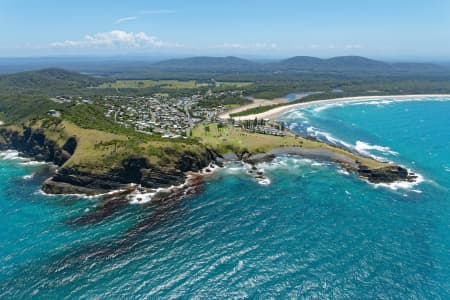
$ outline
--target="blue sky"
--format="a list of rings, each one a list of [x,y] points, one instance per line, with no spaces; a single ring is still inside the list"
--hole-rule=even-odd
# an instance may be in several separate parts
[[[202,0],[131,0],[125,1],[87,0],[0,0],[0,29],[1,33],[0,56],[114,55],[164,55],[168,56],[189,55],[230,55],[272,57],[283,57],[297,55],[307,55],[323,57],[342,55],[361,55],[377,58],[397,60],[450,60],[450,0],[379,0],[375,1],[351,0],[228,0],[224,1]]]

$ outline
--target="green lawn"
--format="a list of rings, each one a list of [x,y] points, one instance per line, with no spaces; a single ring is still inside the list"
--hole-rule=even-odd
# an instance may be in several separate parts
[[[212,147],[224,154],[232,152],[239,152],[245,150],[255,153],[261,153],[268,152],[276,148],[293,147],[298,147],[310,149],[321,149],[331,151],[361,162],[365,165],[371,168],[378,168],[383,167],[387,164],[355,154],[351,152],[325,143],[303,138],[292,134],[282,137],[249,132],[245,131],[240,128],[236,128],[229,125],[225,125],[221,128],[215,124],[200,124],[195,127],[192,132],[192,137],[200,139],[203,143]]]
[[[208,84],[199,84],[193,80],[188,81],[168,80],[119,80],[112,83],[105,83],[99,86],[101,88],[119,88],[117,89],[124,88],[150,88],[158,86],[171,89],[179,89],[194,88],[202,86],[206,86]]]
[[[239,128],[235,128],[230,125],[224,125],[221,129],[217,124],[200,124],[193,129],[191,137],[200,139],[205,144],[217,149],[223,153],[227,153],[235,151],[247,150],[254,153],[266,152],[276,148],[289,147],[302,147],[305,141],[304,139],[291,135],[284,137],[247,132]]]

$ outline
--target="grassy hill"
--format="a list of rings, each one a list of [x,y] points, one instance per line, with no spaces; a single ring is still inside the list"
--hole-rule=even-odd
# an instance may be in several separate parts
[[[51,109],[59,110],[63,106],[48,99],[48,97],[43,96],[21,95],[20,96],[16,95],[2,96],[0,94],[0,120],[7,123],[15,123],[29,119],[39,117],[44,115]]]
[[[68,118],[61,121],[57,119],[48,118],[32,122],[32,128],[39,129],[43,129],[47,138],[57,142],[61,148],[65,141],[72,136],[77,136],[78,146],[75,152],[69,160],[65,163],[64,167],[69,168],[74,167],[81,171],[85,171],[97,173],[106,173],[112,169],[119,167],[123,160],[132,157],[144,157],[148,159],[150,163],[156,166],[171,166],[175,168],[175,165],[184,152],[189,151],[195,153],[202,153],[204,148],[198,143],[188,140],[184,140],[162,139],[145,135],[133,134],[126,134],[126,132],[117,132],[113,133],[108,130],[94,129],[84,126],[84,128],[73,122]]]

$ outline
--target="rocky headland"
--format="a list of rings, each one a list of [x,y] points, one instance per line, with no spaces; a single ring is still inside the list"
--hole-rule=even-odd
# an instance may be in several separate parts
[[[116,190],[127,191],[131,192],[135,189],[130,189],[130,184],[146,190],[155,190],[178,186],[182,186],[187,182],[188,174],[195,174],[208,167],[211,163],[220,164],[225,160],[240,160],[254,166],[262,162],[270,162],[276,157],[282,155],[295,155],[308,158],[334,162],[338,164],[348,171],[372,183],[391,183],[397,181],[414,181],[416,176],[403,167],[394,164],[377,162],[371,159],[330,146],[323,148],[313,148],[291,147],[276,148],[263,153],[255,153],[245,150],[222,156],[219,152],[208,146],[197,147],[195,152],[188,149],[177,154],[175,162],[154,164],[148,157],[133,155],[111,165],[110,169],[99,171],[95,169],[78,168],[77,165],[67,163],[78,150],[80,136],[68,136],[64,142],[58,142],[47,136],[44,129],[25,126],[21,129],[13,128],[0,128],[0,150],[14,149],[35,160],[50,162],[58,166],[54,175],[43,183],[42,190],[47,194],[76,194],[93,195],[104,194]],[[262,178],[263,174],[254,171],[255,176]]]
[[[188,172],[198,172],[220,157],[218,153],[205,147],[202,152],[185,151],[178,158],[174,165],[152,164],[147,157],[141,157],[135,156],[124,159],[116,166],[112,167],[106,172],[98,172],[94,169],[90,171],[82,170],[74,166],[66,166],[66,163],[77,150],[78,140],[76,136],[69,137],[61,147],[53,140],[48,138],[43,129],[35,129],[28,127],[19,130],[0,128],[0,150],[16,149],[24,156],[39,161],[49,162],[58,166],[54,175],[43,183],[42,190],[50,194],[77,194],[94,195],[107,193],[114,190],[128,189],[130,184],[135,184],[148,189],[166,188],[183,184],[186,180]]]

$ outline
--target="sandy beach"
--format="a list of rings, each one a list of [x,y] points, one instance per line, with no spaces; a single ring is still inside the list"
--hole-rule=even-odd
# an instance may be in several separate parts
[[[224,113],[219,116],[221,119],[225,119],[225,120],[230,118],[230,114],[232,114],[244,111],[249,109],[258,107],[263,106],[267,106],[284,103],[287,103],[288,101],[282,98],[278,98],[273,100],[261,99],[253,99],[253,102],[247,105],[241,106],[231,110]]]
[[[261,119],[275,119],[287,112],[295,109],[304,108],[317,105],[323,105],[340,103],[351,102],[357,102],[379,100],[387,99],[395,101],[398,100],[412,99],[429,98],[450,98],[450,94],[427,94],[425,95],[399,95],[377,96],[361,96],[355,97],[337,98],[313,101],[306,102],[302,103],[295,103],[295,104],[278,107],[262,113],[249,115],[245,116],[235,117],[235,120],[251,120],[256,118]],[[240,107],[239,111],[243,111],[255,107],[254,103],[247,106]],[[228,113],[221,116],[220,117],[226,116],[226,119],[229,118],[229,114],[234,113],[234,111]]]

